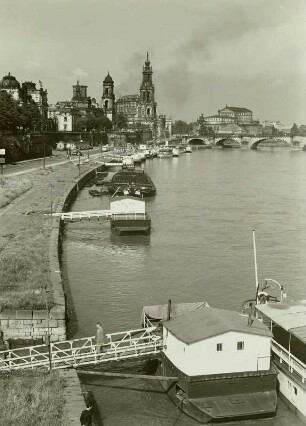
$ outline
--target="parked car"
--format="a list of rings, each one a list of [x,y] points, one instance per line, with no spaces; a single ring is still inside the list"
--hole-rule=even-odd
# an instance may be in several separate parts
[[[74,150],[73,152],[72,150],[72,155],[76,155],[81,156],[83,155],[81,151],[79,150]]]

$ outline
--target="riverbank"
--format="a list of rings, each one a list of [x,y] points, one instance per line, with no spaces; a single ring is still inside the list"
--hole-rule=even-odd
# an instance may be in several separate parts
[[[82,165],[82,176],[73,162],[62,165],[32,171],[21,179],[14,176],[5,178],[2,186],[3,206],[0,210],[0,266],[2,273],[0,285],[0,328],[11,347],[34,340],[50,331],[49,327],[56,326],[64,333],[61,337],[66,337],[64,292],[62,286],[58,260],[59,224],[55,219],[44,215],[63,206],[67,193],[78,185],[78,180],[95,168],[94,162]],[[50,373],[33,370],[7,373],[0,373],[0,424],[65,426],[79,424],[79,416],[85,405],[79,382],[75,371],[65,373],[56,371]],[[21,185],[16,179],[27,181],[27,186]],[[71,378],[71,373],[76,376]]]
[[[2,271],[2,277],[0,285],[0,310],[29,309],[39,310],[46,308],[46,297],[50,309],[55,304],[50,277],[50,267],[49,250],[51,233],[54,220],[44,215],[56,210],[59,200],[79,178],[78,168],[71,162],[58,167],[51,167],[45,170],[41,169],[27,174],[27,179],[33,183],[30,189],[17,197],[5,207],[0,209],[1,220],[0,235],[0,267]],[[94,167],[90,163],[82,165],[82,175]],[[5,179],[9,185],[10,179],[17,179],[15,177]]]

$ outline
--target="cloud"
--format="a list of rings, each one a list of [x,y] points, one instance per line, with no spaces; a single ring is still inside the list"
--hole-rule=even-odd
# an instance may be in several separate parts
[[[35,60],[30,60],[30,58],[27,62],[26,66],[27,68],[32,70],[33,69],[39,68],[41,67],[41,63]]]
[[[81,69],[82,68],[77,68],[73,70],[72,69],[72,74],[77,77],[84,77],[88,76],[88,73]]]

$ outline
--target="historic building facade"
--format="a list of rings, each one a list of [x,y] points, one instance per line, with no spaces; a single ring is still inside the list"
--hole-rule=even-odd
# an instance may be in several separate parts
[[[115,105],[115,114],[122,114],[126,117],[129,127],[140,124],[148,126],[154,133],[157,125],[157,104],[155,100],[155,90],[153,82],[153,70],[149,59],[149,55],[147,53],[147,58],[143,67],[142,76],[142,81],[139,90],[139,94],[123,96],[116,100]]]
[[[76,84],[72,86],[73,91],[73,95],[71,101],[60,101],[53,105],[49,107],[48,117],[54,120],[55,126],[58,131],[74,131],[76,122],[79,118],[87,115],[93,108],[97,108],[98,105],[95,99],[87,96],[87,85],[81,85],[78,80]]]
[[[228,131],[232,128],[235,128],[237,133],[239,125],[240,133],[244,133],[257,134],[261,133],[262,127],[258,121],[253,119],[253,112],[247,108],[241,107],[232,107],[227,105],[222,109],[218,110],[218,114],[205,117],[202,115],[200,118],[204,121],[206,125],[210,127],[216,132],[223,132]]]
[[[115,113],[115,101],[114,86],[114,82],[112,78],[108,71],[108,73],[103,82],[103,92],[101,100],[101,105],[103,109],[105,116],[112,122],[114,121]]]
[[[4,76],[0,82],[0,91],[5,91],[11,95],[13,99],[20,103],[35,102],[39,109],[43,119],[47,120],[48,112],[48,97],[47,90],[44,90],[41,81],[39,81],[40,87],[39,89],[36,88],[36,84],[31,81],[27,81],[21,84],[17,81],[16,77],[15,77],[8,73],[8,75]]]

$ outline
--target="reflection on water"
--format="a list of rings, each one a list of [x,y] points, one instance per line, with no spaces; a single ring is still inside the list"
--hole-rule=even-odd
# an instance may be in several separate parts
[[[306,247],[305,224],[306,168],[303,154],[284,150],[228,150],[200,150],[174,159],[155,159],[146,162],[146,171],[151,177],[157,189],[156,197],[147,199],[147,210],[152,220],[151,236],[116,236],[111,233],[109,221],[74,222],[66,226],[63,257],[63,271],[67,284],[71,309],[70,334],[76,337],[94,335],[96,321],[101,320],[108,333],[139,327],[142,306],[166,302],[170,297],[174,302],[207,301],[211,306],[239,310],[243,301],[255,296],[255,285],[252,240],[252,229],[256,230],[258,269],[260,283],[266,277],[273,278],[284,285],[289,298],[303,298],[306,271],[305,258]],[[131,380],[104,380],[94,378],[89,386],[94,392],[104,416],[103,424],[111,426],[124,425],[193,425],[198,424],[176,409],[165,394],[161,393],[159,383],[148,383]],[[109,209],[109,197],[91,197],[85,187],[73,206],[73,210]],[[239,424],[287,426],[300,424],[296,417],[280,402],[277,417],[273,419],[244,422]]]

